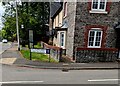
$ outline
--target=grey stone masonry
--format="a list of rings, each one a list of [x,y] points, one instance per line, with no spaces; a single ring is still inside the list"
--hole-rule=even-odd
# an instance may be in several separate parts
[[[68,4],[67,9],[67,16],[64,18],[65,19],[63,20],[68,22],[68,27],[67,32],[66,36],[67,34],[66,39],[67,39],[66,42],[66,52],[67,56],[73,57],[73,52],[74,38],[74,32],[75,24],[76,10],[76,2],[68,2],[67,6]]]
[[[106,41],[105,46],[107,48],[115,48],[116,44],[116,34],[114,29],[113,28],[109,28],[107,31]]]
[[[107,14],[91,13],[89,12],[88,7],[88,2],[77,2],[76,11],[75,29],[74,34],[74,50],[77,47],[85,47],[85,42],[84,40],[86,28],[84,27],[87,25],[99,25],[106,26],[108,27],[106,32],[107,36],[106,34],[106,40],[105,47],[113,48],[115,47],[116,35],[116,34],[113,27],[116,22],[118,22],[118,9],[119,3],[117,2],[111,2],[110,8],[110,12]]]
[[[86,30],[86,26],[90,25],[94,25],[107,26],[107,31],[106,29],[105,35],[103,39],[105,39],[104,47],[107,48],[115,48],[116,42],[116,34],[113,27],[118,21],[119,13],[118,14],[119,3],[117,2],[111,2],[110,9],[110,10],[107,14],[101,13],[90,13],[90,10],[88,10],[88,6],[89,6],[88,2],[66,2],[68,3],[67,6],[67,16],[62,19],[65,21],[67,21],[68,25],[68,27],[66,37],[66,55],[70,57],[75,57],[75,50],[77,47],[84,48],[86,44],[87,44],[85,40],[89,38],[86,38],[85,36]]]
[[[120,20],[120,2],[119,0],[118,12],[119,17],[118,15],[119,18],[119,22]]]

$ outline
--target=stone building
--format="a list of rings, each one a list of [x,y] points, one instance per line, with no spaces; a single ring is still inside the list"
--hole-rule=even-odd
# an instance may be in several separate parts
[[[56,3],[61,4],[58,10],[54,11],[54,16],[55,17],[51,16],[52,22],[52,29],[54,33],[53,40],[53,45],[56,46],[66,49],[66,55],[74,60],[77,60],[81,58],[76,57],[76,53],[78,55],[76,52],[78,48],[84,50],[92,50],[97,51],[99,50],[104,52],[109,51],[113,51],[108,53],[110,53],[116,51],[116,40],[117,38],[116,33],[114,27],[114,25],[118,23],[119,17],[118,19],[119,15],[118,10],[120,3],[116,2],[111,2],[108,0],[91,0],[88,2],[79,2],[76,0],[73,2],[67,2],[67,0],[64,0],[64,1],[60,3],[58,2]],[[81,54],[82,56],[86,55],[88,51],[85,51],[87,52]],[[117,58],[118,54],[115,56],[110,57],[112,58]],[[107,52],[106,56],[109,57],[113,54],[110,54],[109,56]],[[51,6],[51,11],[54,7],[53,5],[53,8]],[[55,2],[54,5],[56,4]],[[98,56],[97,54],[96,56]],[[91,56],[90,58],[92,58]],[[85,55],[82,55],[83,54]]]

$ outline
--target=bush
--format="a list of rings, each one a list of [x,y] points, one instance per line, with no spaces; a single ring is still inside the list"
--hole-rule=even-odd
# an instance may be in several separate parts
[[[24,48],[26,44],[25,45],[25,40],[21,40],[21,43]]]
[[[38,41],[37,46],[41,46],[41,43],[39,42]]]

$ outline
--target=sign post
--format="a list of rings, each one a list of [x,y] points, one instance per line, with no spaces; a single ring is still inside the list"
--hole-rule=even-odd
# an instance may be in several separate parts
[[[33,42],[33,30],[31,29],[29,29],[29,47],[30,49],[34,47]]]
[[[50,54],[49,56],[49,63],[50,61]]]
[[[49,54],[49,63],[50,61],[50,49],[45,49],[41,48],[39,49],[35,49],[31,48],[30,51],[30,60],[32,60],[32,52],[38,53]]]
[[[32,52],[31,54],[31,48],[30,50],[30,60],[32,60],[32,55],[31,57]]]

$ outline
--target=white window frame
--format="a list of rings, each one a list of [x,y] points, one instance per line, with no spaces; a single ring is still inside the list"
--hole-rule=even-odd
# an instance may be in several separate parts
[[[62,25],[62,22],[63,18],[62,20],[63,16],[63,12],[62,10],[59,14],[59,27],[63,26]]]
[[[99,28],[91,28],[93,29],[89,30],[88,39],[88,48],[101,48],[102,39],[103,33],[103,31]],[[94,37],[93,46],[89,46],[89,42],[90,34],[91,31],[94,31],[95,32]],[[99,46],[95,46],[96,40],[96,35],[99,30],[101,33],[100,45]]]
[[[95,0],[92,0],[92,3],[90,13],[103,13],[107,14],[108,12],[106,10],[107,0],[105,0],[105,5],[104,9],[100,9],[100,4],[101,0],[98,0],[98,4],[97,9],[94,9],[93,6],[93,1]]]
[[[61,48],[65,49],[66,39],[66,31],[58,31],[59,36],[59,40],[58,41],[59,47],[61,47]],[[65,34],[64,35],[64,39],[63,46],[61,46],[61,33]]]
[[[66,0],[64,3],[63,17],[64,19],[67,15],[67,4],[68,4]]]

